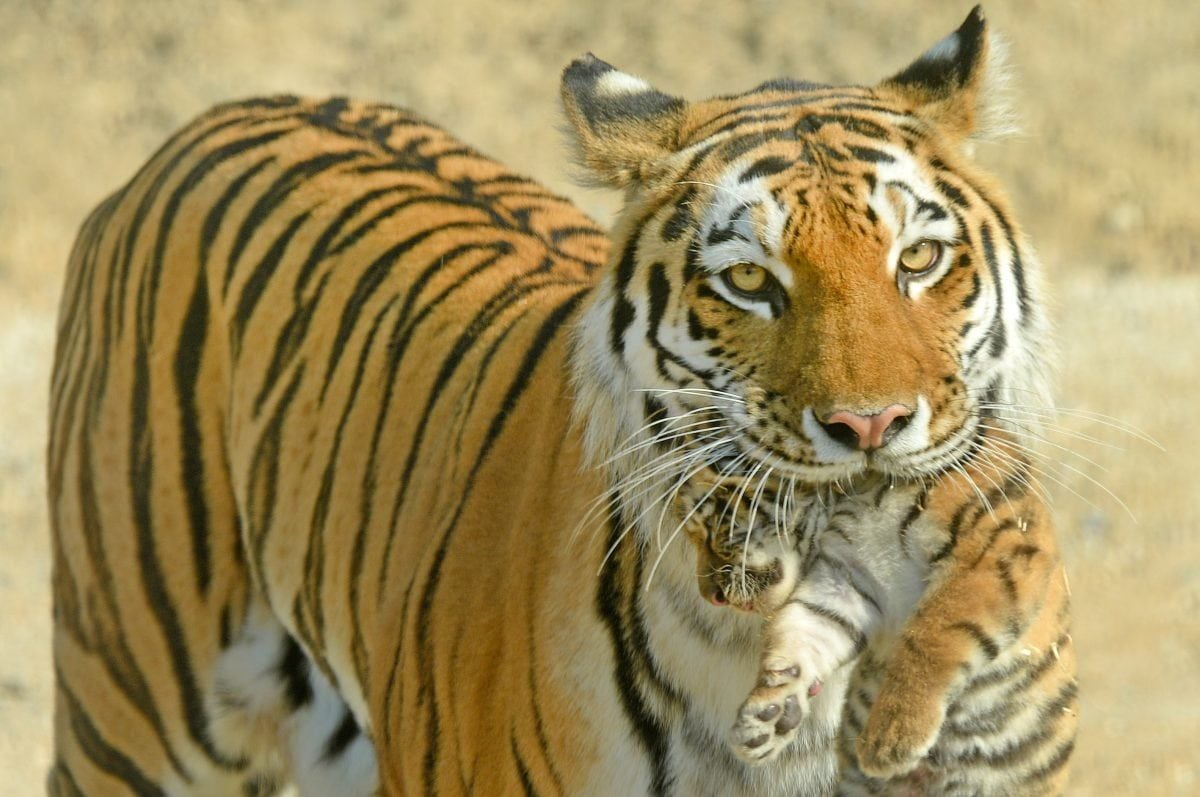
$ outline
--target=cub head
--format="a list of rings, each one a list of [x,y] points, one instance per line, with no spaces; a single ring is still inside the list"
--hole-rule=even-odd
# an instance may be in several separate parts
[[[660,471],[681,482],[702,468],[821,485],[871,472],[900,481],[934,477],[971,456],[989,425],[1015,424],[1002,409],[1009,403],[1035,403],[1024,391],[1041,392],[1046,331],[1040,309],[1036,264],[1000,193],[969,159],[970,141],[993,132],[1004,119],[996,103],[996,46],[977,7],[961,26],[900,72],[872,87],[841,87],[791,80],[773,80],[744,93],[695,102],[668,95],[590,55],[566,67],[561,90],[579,160],[597,182],[625,190],[626,204],[614,228],[611,260],[577,327],[573,355],[578,409],[592,455],[623,476]]]

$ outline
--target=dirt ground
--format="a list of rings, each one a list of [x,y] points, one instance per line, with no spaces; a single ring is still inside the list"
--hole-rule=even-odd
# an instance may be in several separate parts
[[[692,97],[738,90],[779,74],[827,81],[871,81],[896,70],[962,20],[969,2],[818,0],[531,2],[212,2],[64,2],[0,2],[0,562],[0,794],[37,794],[51,753],[51,668],[49,656],[49,560],[43,472],[47,383],[60,278],[75,230],[89,208],[131,175],[168,133],[217,100],[269,92],[338,93],[408,105],[443,123],[469,142],[575,198],[600,219],[610,218],[615,198],[573,186],[559,130],[557,74],[570,58],[590,50],[668,91]],[[1200,211],[1193,195],[1200,176],[1200,4],[1192,0],[1065,0],[1056,3],[994,2],[985,10],[1010,40],[1024,135],[984,147],[979,156],[1007,183],[1055,288],[1062,353],[1060,404],[1086,413],[1061,416],[1053,441],[1064,448],[1047,477],[1070,566],[1082,667],[1082,726],[1073,794],[1196,794],[1200,792],[1200,496],[1197,486],[1200,394]],[[1164,451],[1112,426],[1132,425],[1161,442]]]

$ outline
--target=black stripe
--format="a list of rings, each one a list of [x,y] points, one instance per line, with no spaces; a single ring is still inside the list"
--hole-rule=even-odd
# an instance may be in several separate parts
[[[992,277],[996,298],[995,313],[992,320],[989,332],[989,352],[995,358],[1001,358],[1007,346],[1007,338],[1003,320],[1004,297],[999,265],[994,245],[990,226],[986,222],[981,225],[980,232],[982,246],[985,260]]]
[[[212,204],[201,227],[199,263],[202,268],[207,267],[211,250],[223,220],[233,202],[241,195],[247,185],[253,178],[276,160],[276,155],[268,155],[244,171],[229,183],[222,195]],[[265,143],[283,134],[283,130],[253,139]]]
[[[1012,518],[1008,518],[997,525],[989,532],[989,539],[983,548],[969,566],[970,569],[977,567],[992,549],[1002,534],[1017,527],[1016,521]]]
[[[852,643],[855,656],[865,648],[867,640],[865,633],[849,619],[834,609],[800,599],[793,599],[786,603],[800,605],[813,614],[829,621],[843,630]]]
[[[276,405],[257,442],[251,462],[248,529],[246,529],[253,544],[250,562],[256,578],[260,579],[259,583],[265,583],[264,551],[276,507],[276,491],[281,455],[281,434],[287,411],[298,392],[306,367],[302,362],[295,370],[291,379]]]
[[[1029,296],[1024,271],[1024,267],[1013,229],[1004,215],[998,208],[992,205],[992,209],[1005,236],[1011,255],[1010,270],[1014,277],[1016,285],[1018,300],[1018,305],[1021,311],[1023,320],[1029,316]]]
[[[356,242],[385,220],[407,209],[427,205],[444,205],[460,209],[479,210],[488,218],[474,222],[495,229],[505,230],[516,229],[525,230],[484,201],[469,197],[460,197],[438,194],[422,193],[382,208],[337,242],[330,251],[331,256],[339,254]]]
[[[433,558],[415,619],[418,638],[417,656],[421,685],[418,703],[425,704],[425,697],[429,697],[427,735],[428,745],[423,767],[423,782],[426,790],[432,790],[439,756],[438,711],[429,678],[433,675],[431,661],[432,652],[430,638],[432,631],[431,615],[434,601],[440,582],[441,569],[459,520],[473,491],[475,479],[504,428],[509,417],[527,388],[546,348],[555,337],[566,320],[571,317],[586,291],[578,291],[549,313],[526,352],[491,422],[464,483],[463,490],[454,513],[446,525]]]
[[[222,769],[239,771],[247,765],[243,759],[231,759],[216,750],[209,732],[209,722],[202,695],[197,683],[187,645],[187,635],[177,613],[157,552],[157,531],[152,501],[155,467],[152,430],[149,414],[150,394],[149,341],[139,334],[130,401],[130,434],[128,482],[135,526],[138,569],[147,603],[157,620],[180,694],[180,706],[189,735],[211,760]],[[139,290],[139,305],[143,298]]]
[[[366,192],[344,207],[327,225],[323,232],[310,249],[305,261],[297,272],[295,287],[296,298],[300,298],[318,264],[330,254],[330,248],[334,240],[348,223],[364,208],[376,199],[410,187],[405,185],[392,185]]]
[[[1001,559],[996,562],[995,567],[1000,580],[1010,601],[1014,604],[1019,604],[1018,588],[1015,580],[1013,576],[1010,562],[1004,559]]]
[[[387,583],[392,550],[399,514],[405,500],[434,407],[455,373],[464,362],[466,355],[477,342],[482,334],[502,313],[525,297],[556,284],[550,282],[538,284],[524,285],[518,281],[510,283],[486,302],[451,346],[439,369],[419,417],[418,425],[414,432],[393,504],[389,530],[381,562],[381,574],[378,583]],[[425,306],[406,332],[403,341],[392,346],[392,374],[399,366],[400,359],[418,323],[426,317],[436,304],[432,302]],[[386,413],[381,413],[372,442],[370,462],[375,462]],[[385,399],[385,408],[390,403],[391,393],[390,386],[394,380],[388,379],[389,390]],[[373,466],[368,475],[373,485],[375,476]]]
[[[893,163],[895,160],[891,154],[874,148],[857,146],[848,146],[847,149],[854,158],[867,162],[876,163]]]
[[[322,762],[331,762],[340,756],[361,733],[359,726],[349,708],[344,708],[342,718],[339,724],[327,741],[321,758]]]
[[[180,332],[173,368],[176,396],[179,407],[180,439],[180,481],[183,486],[197,588],[200,595],[207,595],[212,577],[208,499],[204,489],[207,484],[196,392],[207,332],[210,309],[206,275],[201,268],[197,273]]]
[[[972,272],[971,277],[971,289],[967,296],[963,299],[962,303],[963,309],[969,309],[973,307],[979,298],[981,291],[981,280],[978,272]],[[964,258],[969,262],[969,256],[964,254]],[[965,331],[959,336],[965,338]],[[967,265],[965,264],[960,261],[960,265]]]
[[[935,183],[937,189],[955,205],[965,210],[969,210],[971,206],[965,194],[956,187],[943,179],[939,178]]]
[[[384,425],[394,393],[397,373],[409,344],[420,324],[449,293],[448,288],[434,301],[428,303],[410,321],[408,313],[417,298],[417,292],[410,290],[394,328],[389,345],[389,365],[385,385],[385,394],[372,439],[368,463],[368,478],[373,488],[375,478],[374,467],[385,429]],[[543,290],[577,284],[573,281],[561,281],[547,280],[540,283],[523,284],[520,280],[510,282],[484,304],[462,334],[450,348],[451,359],[464,357],[469,348],[491,323],[510,307]],[[393,502],[386,543],[380,562],[380,572],[378,583],[388,583],[392,549],[397,529],[398,519],[412,472],[411,467],[406,465],[405,472],[409,477],[402,477],[401,486]],[[422,413],[419,434],[422,438],[429,415]],[[410,446],[410,460],[417,449]],[[443,370],[449,366],[448,361],[443,361]],[[369,524],[369,517],[364,519],[364,524]],[[380,592],[378,597],[382,600],[384,593]]]
[[[615,663],[615,680],[623,709],[649,762],[651,770],[651,793],[659,797],[666,796],[672,778],[670,774],[668,730],[663,720],[655,714],[639,689],[640,675],[634,663],[634,653],[624,602],[636,599],[637,583],[633,583],[634,597],[625,596],[621,583],[621,570],[627,567],[626,556],[640,556],[635,544],[627,542],[631,535],[624,535],[626,522],[614,498],[610,506],[610,531],[605,550],[614,550],[602,572],[596,596],[596,609],[609,631]]]
[[[158,295],[160,283],[165,270],[166,247],[175,219],[184,200],[203,180],[222,164],[282,136],[285,131],[273,131],[257,138],[236,140],[205,154],[188,172],[169,196],[158,223],[158,230],[152,259],[142,277],[143,282],[149,279],[149,287],[139,294],[139,310],[145,314],[142,322],[145,336],[153,336],[158,308]]]
[[[534,786],[527,766],[522,756],[518,747],[515,731],[510,738],[513,760],[517,770],[522,789],[522,793],[528,797],[536,797],[537,792]]]
[[[758,159],[746,169],[742,173],[739,177],[739,183],[745,183],[759,178],[773,175],[787,170],[793,165],[793,161],[779,156],[768,155]]]
[[[1000,750],[985,752],[977,749],[955,756],[955,763],[973,765],[985,764],[993,768],[1009,767],[1029,759],[1048,742],[1055,738],[1055,723],[1042,723],[1031,733],[1010,741]]]
[[[398,251],[392,250],[366,267],[358,278],[350,295],[342,304],[342,312],[334,338],[331,345],[319,400],[323,401],[346,345],[366,305],[384,283],[389,276],[394,276],[393,267],[396,260],[404,254],[404,250]]]
[[[106,318],[115,318],[116,328],[118,336],[124,331],[126,299],[129,295],[128,282],[132,272],[134,253],[139,250],[136,245],[141,229],[158,198],[159,193],[178,167],[196,148],[221,131],[245,122],[244,118],[231,118],[205,129],[164,163],[159,162],[175,139],[162,147],[125,188],[125,192],[131,191],[145,175],[154,174],[151,184],[141,193],[141,198],[125,231],[121,247],[124,256],[116,258],[119,262],[114,277],[110,282],[110,296],[116,297],[115,308],[105,308],[116,312],[106,314]],[[193,129],[189,128],[179,133],[180,137]]]
[[[662,236],[665,241],[676,241],[690,228],[693,223],[695,215],[692,206],[698,194],[697,189],[693,186],[688,186],[675,200],[674,210],[663,226]]]
[[[634,306],[627,297],[627,291],[632,280],[636,264],[638,236],[636,230],[627,240],[617,267],[614,291],[614,303],[610,331],[610,339],[612,350],[619,360],[624,356],[624,337],[625,333],[634,320],[636,311]]]
[[[553,782],[556,794],[564,794],[563,783],[555,765],[554,757],[551,751],[541,711],[538,687],[536,636],[533,611],[528,611],[526,633],[530,643],[528,675],[528,686],[538,748],[542,755],[543,762]],[[529,599],[527,605],[531,607],[536,605],[533,592],[540,585],[536,579],[529,579]]]
[[[116,580],[109,565],[100,520],[100,503],[92,476],[100,471],[94,464],[91,434],[101,427],[100,419],[110,344],[112,315],[105,315],[103,334],[96,356],[91,356],[92,337],[87,336],[78,362],[90,362],[92,366],[85,381],[83,374],[76,374],[72,395],[87,380],[88,384],[84,392],[87,400],[78,436],[79,454],[77,475],[83,534],[90,564],[97,575],[97,590],[112,625],[111,634],[101,626],[93,626],[92,632],[99,635],[94,649],[112,680],[139,713],[145,716],[163,742],[166,754],[173,767],[185,781],[191,782],[191,776],[169,742],[165,727],[144,675],[137,667],[135,658],[127,642],[115,593]],[[93,281],[100,269],[91,268],[88,275],[87,290],[90,305]],[[77,634],[78,642],[85,643],[85,635]]]
[[[311,703],[313,694],[310,677],[310,662],[296,639],[289,635],[284,635],[282,654],[276,668],[276,672],[283,684],[285,697],[289,710],[293,712]]]
[[[332,274],[332,269],[321,276],[310,298],[300,301],[293,313],[282,326],[272,349],[272,357],[252,405],[252,417],[260,416],[264,405],[269,397],[275,390],[281,377],[300,351],[322,296]]]
[[[798,127],[805,132],[815,132],[825,125],[832,124],[838,125],[848,132],[868,138],[885,141],[891,140],[887,128],[863,118],[845,114],[827,113],[814,113],[806,116]]]
[[[48,780],[48,792],[51,797],[86,797],[66,762],[61,759],[57,758],[51,770]]]
[[[373,344],[384,319],[398,301],[398,297],[393,297],[374,318],[360,350],[351,384],[334,435],[333,445],[327,458],[310,525],[305,560],[306,586],[304,592],[305,604],[313,619],[313,632],[318,644],[324,645],[323,614],[320,610],[320,587],[322,583],[323,555],[322,541],[328,515],[334,480],[337,473],[346,426],[360,396],[360,387],[367,373],[366,362],[373,349]],[[351,569],[350,594],[352,616],[357,617],[357,600],[361,569],[361,557],[369,525],[364,521],[368,514],[364,503],[361,513],[363,520],[356,536],[354,562]],[[360,650],[362,643],[359,628],[354,626],[354,655],[360,682],[366,683],[365,650]]]
[[[1000,654],[1000,647],[984,630],[979,624],[971,621],[962,621],[951,624],[948,628],[961,631],[971,637],[983,650],[988,660],[993,660]]]
[[[905,183],[897,181],[888,181],[887,186],[891,188],[896,188],[909,196],[917,206],[916,211],[916,215],[924,214],[934,220],[938,220],[945,219],[948,214],[941,206],[918,195],[910,186]]]
[[[908,535],[912,526],[922,514],[928,494],[928,488],[922,490],[922,491],[909,510],[902,522],[898,533],[902,551],[907,556],[909,555],[908,546]]]
[[[273,211],[283,203],[296,188],[311,181],[323,172],[333,169],[349,161],[363,157],[367,154],[362,149],[338,152],[327,152],[312,158],[293,164],[283,171],[261,195],[247,214],[237,232],[227,260],[227,268],[224,278],[223,293],[227,294],[241,256],[254,234],[269,218]]]
[[[363,306],[388,275],[393,273],[396,262],[428,237],[428,231],[423,231],[390,248],[365,270],[347,301],[331,348],[321,395],[322,400],[332,380],[334,371]],[[423,268],[408,287],[403,316],[414,304],[425,284],[461,256],[476,251],[492,250],[492,255],[456,278],[452,284],[423,306],[422,310],[413,322],[414,326],[468,281],[494,263],[502,256],[511,252],[511,245],[504,241],[493,243],[469,243],[458,246],[440,255]]]
[[[245,330],[271,278],[275,273],[292,239],[300,228],[311,216],[311,209],[303,212],[294,217],[283,231],[275,240],[264,256],[247,278],[243,286],[229,326],[232,341],[233,357],[236,361],[240,351]]]
[[[971,503],[963,503],[955,512],[948,527],[948,535],[941,548],[930,558],[929,563],[932,564],[940,561],[950,554],[957,542],[967,515],[973,509],[977,509],[981,513],[985,511],[982,507]]]
[[[666,276],[666,269],[664,263],[656,262],[650,266],[648,278],[649,305],[648,312],[647,337],[654,347],[659,349],[658,333],[671,292],[671,285]]]
[[[1045,780],[1055,775],[1066,765],[1074,750],[1075,741],[1072,739],[1057,747],[1049,759],[1043,764],[1022,777],[1022,782],[1029,783]]]
[[[134,762],[105,740],[100,732],[91,721],[86,711],[77,698],[65,685],[67,681],[61,670],[56,670],[58,689],[65,699],[65,711],[73,734],[83,754],[97,767],[131,788],[136,794],[152,797],[165,794]]]
[[[352,633],[352,647],[357,671],[362,682],[366,682],[368,678],[365,643],[362,632],[364,624],[359,616],[360,593],[358,588],[361,581],[367,538],[368,519],[376,485],[376,470],[371,466],[362,492],[360,515],[363,519],[356,537],[351,559],[350,598],[351,616],[356,619]],[[463,417],[470,417],[475,405],[476,397],[493,359],[512,330],[523,321],[529,310],[517,316],[493,341],[474,374],[474,385],[469,402],[463,413]],[[406,612],[411,582],[404,595],[402,615]],[[373,453],[379,439],[378,434],[383,427],[378,425],[372,448]],[[467,427],[465,421],[459,437],[460,451],[463,430]],[[384,701],[390,701],[392,694],[390,688]]]

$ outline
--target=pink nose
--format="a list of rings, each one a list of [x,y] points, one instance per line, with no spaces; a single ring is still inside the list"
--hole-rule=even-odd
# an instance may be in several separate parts
[[[876,414],[864,416],[847,411],[839,411],[830,415],[822,424],[829,434],[843,444],[866,451],[880,448],[907,425],[905,418],[911,414],[908,408],[899,404],[893,404]]]

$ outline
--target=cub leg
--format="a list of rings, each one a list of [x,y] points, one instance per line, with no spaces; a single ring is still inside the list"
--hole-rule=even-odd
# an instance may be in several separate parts
[[[834,545],[810,558],[807,571],[801,576],[799,554],[795,554],[785,569],[795,569],[794,588],[779,605],[766,611],[764,645],[758,682],[740,709],[730,737],[735,754],[749,762],[764,763],[773,759],[791,742],[808,711],[809,700],[820,692],[824,682],[864,650],[868,636],[880,621],[879,602],[873,593],[879,588],[867,575],[847,561],[848,546]]]
[[[1065,581],[1046,510],[1034,494],[1009,491],[1009,497],[984,508],[962,498],[972,491],[956,492],[953,478],[947,476],[930,495],[929,511],[939,532],[945,532],[944,544],[934,556],[931,584],[886,661],[879,691],[855,747],[856,760],[848,763],[874,778],[895,778],[914,771],[936,744],[951,704],[983,669],[1016,660],[1031,646],[1031,635],[1055,637],[1053,629],[1066,624]],[[990,474],[993,484],[1004,474]]]

